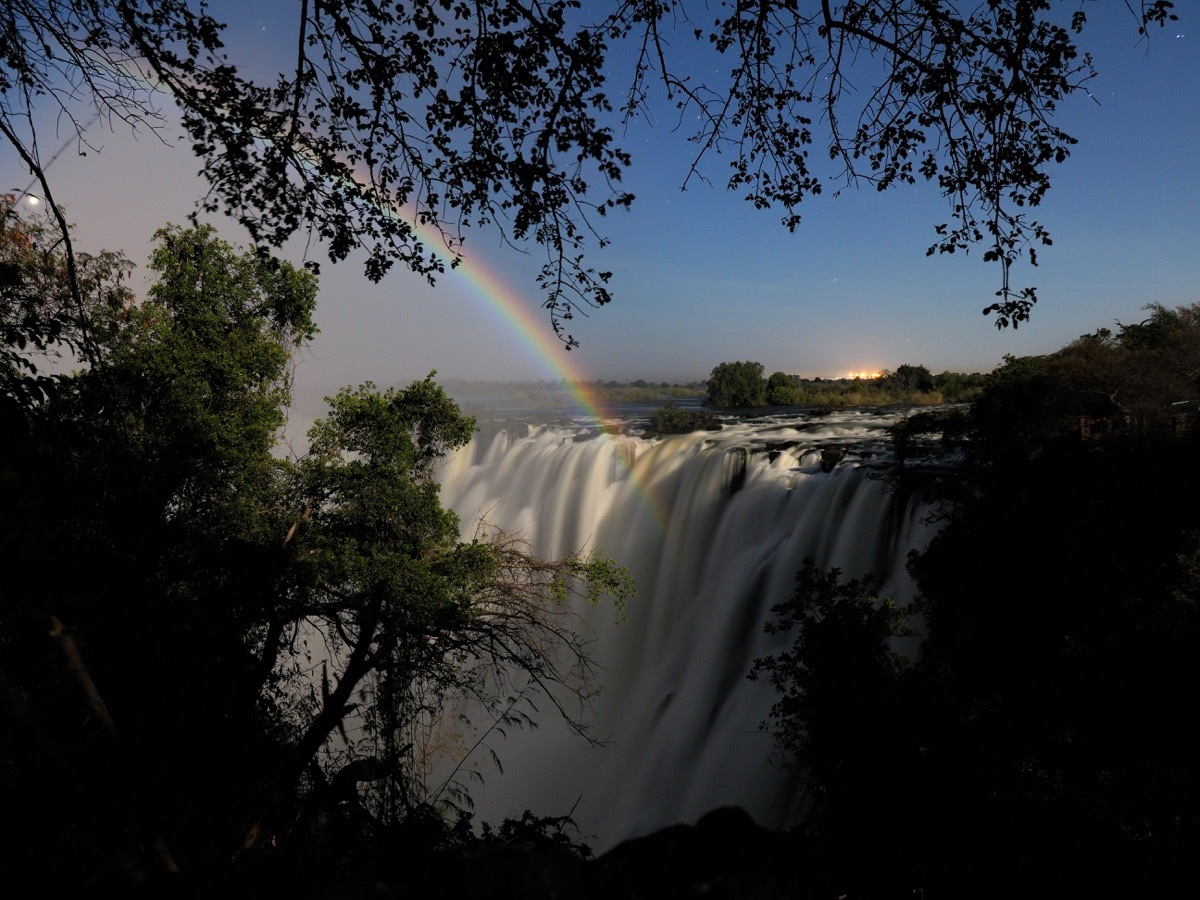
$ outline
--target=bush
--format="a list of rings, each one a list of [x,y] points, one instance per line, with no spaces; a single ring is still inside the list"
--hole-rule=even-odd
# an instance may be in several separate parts
[[[668,404],[656,410],[651,429],[657,434],[684,434],[699,430],[720,430],[722,427],[714,414],[700,410],[688,410],[672,404]]]
[[[756,362],[722,362],[711,371],[707,386],[708,390],[707,405],[714,407],[748,407],[765,405],[767,388],[763,364]]]

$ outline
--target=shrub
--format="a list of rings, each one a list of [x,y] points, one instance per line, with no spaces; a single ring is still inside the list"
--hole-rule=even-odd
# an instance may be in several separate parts
[[[683,409],[672,403],[659,408],[654,415],[651,429],[657,434],[684,434],[699,430],[720,430],[722,426],[715,415],[707,411]]]

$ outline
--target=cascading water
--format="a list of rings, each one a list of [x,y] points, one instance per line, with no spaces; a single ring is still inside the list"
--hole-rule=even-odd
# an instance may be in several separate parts
[[[871,472],[885,458],[884,433],[896,415],[853,412],[821,417],[765,418],[708,432],[652,440],[580,426],[520,426],[481,436],[449,462],[442,475],[442,500],[462,517],[464,537],[471,536],[480,517],[529,541],[537,554],[551,558],[586,547],[629,568],[638,589],[620,625],[607,605],[585,612],[604,688],[595,708],[594,734],[610,743],[596,749],[543,717],[538,731],[512,734],[497,748],[506,770],[472,791],[481,819],[495,820],[531,809],[542,815],[572,814],[595,850],[666,825],[695,819],[717,806],[739,804],[765,825],[780,826],[794,818],[798,800],[786,774],[772,757],[772,739],[759,728],[775,698],[771,687],[745,678],[755,658],[783,649],[789,639],[762,631],[772,606],[792,596],[794,574],[807,557],[852,577],[875,574],[880,594],[904,603],[914,591],[903,566],[909,550],[923,546],[932,534],[917,502],[899,502]],[[821,471],[822,448],[845,450],[845,459],[829,473]]]

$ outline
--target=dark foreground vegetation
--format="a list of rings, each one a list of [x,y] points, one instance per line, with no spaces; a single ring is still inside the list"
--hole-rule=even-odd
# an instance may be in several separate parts
[[[909,421],[914,434],[945,427],[943,451],[966,454],[955,474],[920,486],[949,502],[944,531],[910,563],[923,597],[914,609],[900,610],[871,598],[868,582],[847,582],[810,568],[798,574],[796,595],[770,626],[798,634],[792,653],[760,661],[754,676],[769,679],[782,691],[771,722],[782,750],[809,782],[812,808],[802,830],[819,844],[841,890],[850,897],[1193,896],[1200,888],[1200,746],[1192,723],[1193,691],[1200,678],[1200,366],[1200,305],[1174,310],[1151,306],[1143,322],[1087,335],[1050,356],[1006,359],[967,412]],[[914,631],[924,636],[918,654],[897,654],[888,640]],[[910,472],[900,482],[908,489],[921,484]]]
[[[444,454],[468,442],[474,426],[430,378],[400,390],[365,385],[337,393],[300,456],[277,456],[295,349],[314,337],[315,277],[263,254],[237,252],[208,229],[165,228],[157,236],[149,295],[136,301],[121,284],[128,265],[117,255],[64,257],[54,231],[21,217],[6,197],[0,203],[0,425],[0,534],[6,557],[0,624],[0,883],[35,896],[108,896],[135,889],[206,896],[282,895],[376,872],[390,853],[474,841],[467,817],[454,837],[433,810],[463,810],[469,801],[458,781],[431,778],[439,748],[458,743],[488,753],[487,734],[529,724],[536,703],[586,737],[586,709],[596,681],[566,600],[572,594],[628,596],[627,575],[603,559],[579,555],[551,563],[533,557],[519,540],[481,526],[474,541],[461,541],[457,516],[441,507],[432,470]],[[464,700],[486,712],[479,735],[448,713]],[[66,268],[75,267],[81,292],[70,291]],[[59,373],[45,364],[59,354]]]

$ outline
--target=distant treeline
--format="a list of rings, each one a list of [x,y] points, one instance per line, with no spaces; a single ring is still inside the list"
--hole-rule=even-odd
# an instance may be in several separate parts
[[[575,397],[581,389],[593,402],[604,404],[654,404],[668,400],[703,397],[705,393],[704,382],[700,381],[684,384],[676,384],[665,382],[651,382],[641,379],[629,382],[595,380],[575,383],[564,379],[559,381],[495,382],[452,380],[446,383],[446,390],[457,399],[467,401],[500,398],[543,406],[567,405],[575,402]]]
[[[802,405],[829,408],[880,405],[926,406],[970,401],[981,391],[986,376],[981,373],[966,374],[947,371],[935,376],[923,365],[903,365],[874,379],[809,379],[779,371],[767,377],[761,362],[723,362],[712,370],[706,386],[706,405],[717,408]]]
[[[702,398],[705,405],[714,408],[737,408],[767,406],[808,406],[831,409],[858,406],[928,406],[968,402],[978,395],[987,376],[980,373],[960,373],[947,371],[934,375],[925,366],[903,365],[876,378],[809,379],[779,371],[766,378],[762,364],[755,362],[726,362],[715,367],[707,380],[684,383],[655,382],[639,379],[629,382],[598,380],[576,383],[563,380],[515,382],[447,381],[447,392],[461,401],[502,398],[545,408],[574,404],[580,389],[594,402],[607,405],[670,403],[677,400]],[[668,417],[679,427],[685,417],[675,415]]]
[[[654,383],[639,379],[632,382],[624,383],[613,381],[593,381],[585,384],[592,395],[609,404],[634,403],[656,403],[664,400],[700,397],[704,395],[704,382],[695,382],[688,384],[670,384],[666,382]]]

